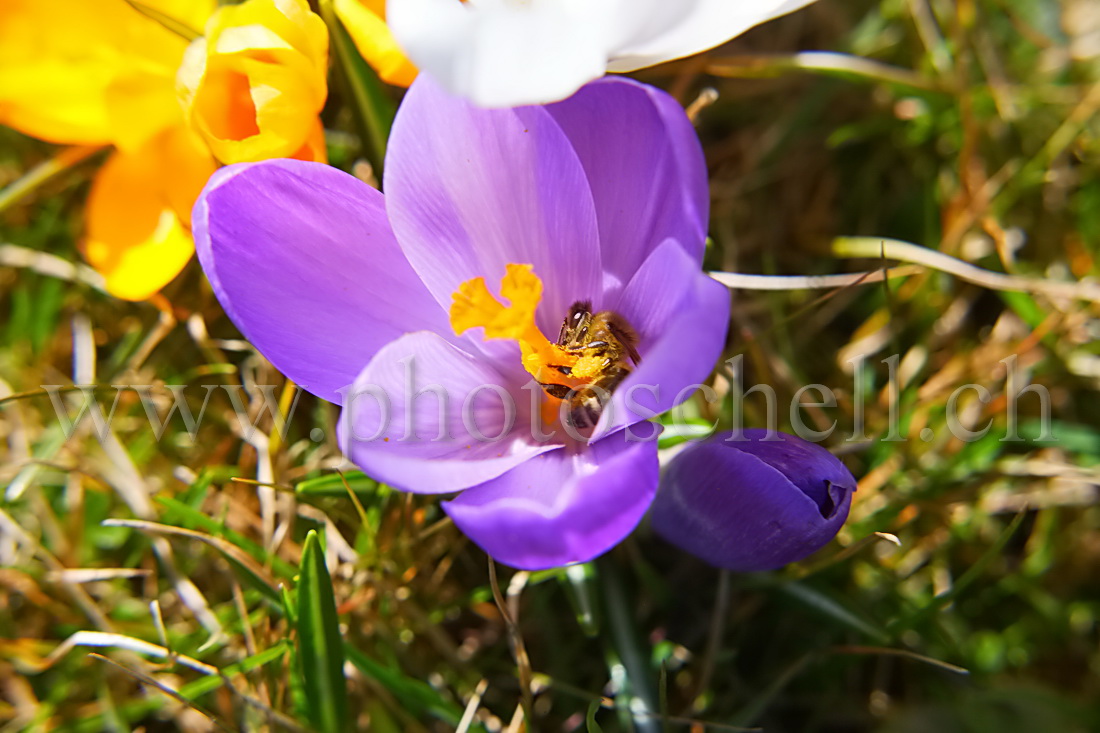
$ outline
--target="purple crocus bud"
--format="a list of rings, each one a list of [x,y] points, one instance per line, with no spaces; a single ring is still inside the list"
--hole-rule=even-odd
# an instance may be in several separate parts
[[[825,546],[837,533],[847,517],[857,481],[842,463],[825,448],[790,435],[752,428],[726,438],[721,435],[690,446],[672,460],[663,478],[652,511],[652,526],[659,535],[671,543],[717,567],[743,572],[771,570],[803,558]]]

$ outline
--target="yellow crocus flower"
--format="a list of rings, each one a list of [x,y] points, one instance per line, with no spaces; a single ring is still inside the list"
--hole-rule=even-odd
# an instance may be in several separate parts
[[[0,4],[0,122],[39,139],[61,144],[101,144],[115,147],[91,184],[82,249],[90,264],[105,276],[107,290],[121,299],[141,300],[152,296],[176,276],[191,258],[190,209],[217,164],[274,157],[325,160],[323,131],[318,114],[326,98],[327,30],[305,0],[252,0],[218,9],[215,0],[142,0],[142,5],[206,36],[191,43],[122,0],[3,0]]]
[[[188,42],[135,10],[123,0],[5,0],[0,6],[0,121],[31,136],[60,144],[114,144],[120,147],[137,147],[155,133],[180,119],[178,105],[172,104],[175,74]],[[215,0],[145,0],[146,5],[199,30],[214,8]]]
[[[184,125],[172,125],[135,150],[116,150],[95,175],[87,204],[85,234],[82,248],[87,261],[105,277],[106,290],[117,297],[129,300],[141,300],[152,296],[175,277],[188,263],[195,249],[190,232],[190,214],[192,206],[216,165],[202,140]]]
[[[188,228],[190,205],[217,164],[199,138],[187,128],[175,94],[174,77],[189,42],[120,0],[6,0],[0,8],[0,122],[31,136],[59,144],[102,144],[116,147],[93,179],[82,247],[89,262],[105,276],[108,291],[125,299],[145,299],[158,291],[179,273],[194,251]],[[146,0],[147,6],[199,29],[215,8],[214,0]]]
[[[239,5],[221,7],[207,20],[205,36],[191,43],[178,74],[180,100],[190,123],[202,136],[217,159],[223,163],[249,162],[276,157],[292,157],[315,160],[324,160],[323,131],[318,117],[327,95],[328,32],[322,19],[311,11],[305,0],[249,0]]]

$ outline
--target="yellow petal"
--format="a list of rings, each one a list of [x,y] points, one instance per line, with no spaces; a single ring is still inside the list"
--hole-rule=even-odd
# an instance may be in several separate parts
[[[327,69],[328,33],[322,19],[310,10],[306,0],[247,0],[241,4],[221,7],[211,18],[206,29],[206,36],[210,40],[212,53],[231,53],[265,47],[264,43],[237,44],[231,31],[253,26],[268,30],[289,47],[297,51],[312,64],[323,85]]]
[[[200,143],[187,128],[176,127],[161,133],[135,152],[115,152],[96,175],[88,201],[84,253],[90,264],[105,276],[107,290],[121,299],[138,300],[149,297],[174,278],[188,262],[194,249],[188,226],[190,207],[216,165]]]
[[[401,50],[385,22],[384,0],[334,0],[334,9],[366,62],[374,68],[382,80],[390,84],[406,87],[416,78],[417,69]]]
[[[32,136],[59,143],[116,143],[130,147],[141,143],[169,113],[157,112],[150,120],[148,112],[161,108],[172,91],[175,72],[187,42],[121,0],[4,0],[0,5],[0,121]],[[149,4],[194,24],[211,11],[213,0],[146,0]],[[128,94],[144,95],[152,90],[155,102],[133,104]]]
[[[154,135],[171,126],[183,124],[183,113],[176,98],[172,76],[138,69],[133,69],[117,74],[104,90],[106,107],[114,145],[125,150],[138,150]]]
[[[320,119],[316,119],[312,130],[305,144],[296,152],[291,157],[299,160],[328,163],[327,150],[324,129]]]
[[[219,0],[141,0],[142,4],[175,20],[198,33],[202,33],[205,25],[216,9]]]
[[[85,94],[89,91],[106,87],[105,76],[90,66],[82,76],[69,75],[67,65],[45,61],[16,69],[0,68],[0,123],[32,136],[55,143],[88,144],[106,144],[111,142],[112,137],[105,106],[95,94]]]
[[[204,138],[214,155],[224,163],[254,161],[275,157],[299,157],[306,148],[310,157],[317,158],[317,117],[326,100],[327,32],[321,19],[310,11],[303,0],[249,0],[243,4],[219,8],[207,25],[207,36],[193,43],[178,73],[179,93],[191,125]]]
[[[292,59],[282,59],[273,63],[259,59],[248,53],[208,56],[203,80],[191,102],[192,122],[219,160],[227,164],[291,156],[305,144],[315,127],[323,99],[316,99],[316,91],[298,71]]]
[[[157,152],[160,168],[160,184],[166,200],[184,226],[190,227],[191,215],[194,204],[209,178],[217,169],[217,164],[200,138],[186,126],[180,125],[163,134],[157,141]]]

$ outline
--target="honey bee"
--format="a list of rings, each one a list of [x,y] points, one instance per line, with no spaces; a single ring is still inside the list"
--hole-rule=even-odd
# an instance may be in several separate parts
[[[565,351],[583,358],[598,359],[595,377],[585,384],[572,388],[564,384],[540,383],[544,391],[552,397],[569,402],[570,409],[567,418],[570,425],[579,429],[594,427],[598,421],[606,402],[612,393],[632,371],[632,366],[641,363],[636,346],[638,336],[622,316],[612,311],[603,311],[593,314],[591,301],[577,301],[571,307],[562,325],[556,344]],[[566,377],[572,376],[573,367],[562,365],[549,365]]]

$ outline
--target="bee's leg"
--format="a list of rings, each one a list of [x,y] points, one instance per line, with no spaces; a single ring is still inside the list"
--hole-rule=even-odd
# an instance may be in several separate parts
[[[605,405],[614,390],[630,374],[630,370],[619,366],[612,366],[600,378],[589,384],[572,391],[569,398],[571,407],[569,421],[572,426],[579,429],[594,427],[598,421]]]
[[[567,417],[569,425],[578,429],[584,429],[594,427],[598,421],[602,412],[603,404],[600,391],[589,386],[577,388],[570,397],[570,411]]]
[[[572,391],[569,387],[564,385],[551,383],[539,383],[545,393],[551,397],[561,400],[568,399]]]
[[[608,397],[626,378],[631,372],[631,370],[619,365],[608,367],[600,378],[592,382],[590,386],[598,388]]]

